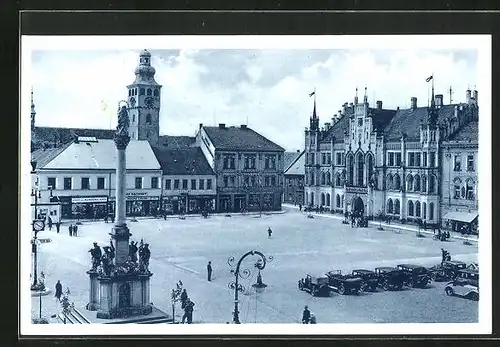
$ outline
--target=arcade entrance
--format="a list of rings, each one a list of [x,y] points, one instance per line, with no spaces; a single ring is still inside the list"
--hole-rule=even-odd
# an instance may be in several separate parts
[[[352,211],[354,216],[357,217],[362,217],[364,214],[364,205],[363,200],[359,197],[355,197],[352,203],[353,208]]]

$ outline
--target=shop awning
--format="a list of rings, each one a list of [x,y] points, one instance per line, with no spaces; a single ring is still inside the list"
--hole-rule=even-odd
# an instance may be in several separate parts
[[[467,223],[471,223],[472,221],[478,217],[478,213],[474,213],[456,212],[449,212],[444,215],[443,219],[445,219],[463,222]]]

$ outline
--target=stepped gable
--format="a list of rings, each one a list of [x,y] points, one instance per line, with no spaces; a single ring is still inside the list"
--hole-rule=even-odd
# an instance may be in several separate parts
[[[401,109],[396,111],[396,113],[386,128],[384,134],[386,140],[393,141],[400,140],[403,132],[406,133],[408,141],[420,141],[420,125],[426,122],[428,117],[428,107],[419,107],[415,109]],[[451,104],[449,105],[444,105],[436,109],[438,114],[437,123],[447,118],[454,116],[455,111],[455,107],[460,105]]]
[[[240,151],[244,151],[248,150],[253,151],[286,151],[281,147],[255,131],[245,126],[239,127],[229,126],[231,127],[222,126],[222,124],[218,127],[203,127],[206,133],[217,150]]]
[[[343,143],[344,139],[344,132],[349,130],[349,116],[346,115],[341,118],[334,124],[332,126],[326,133],[323,138],[322,141],[330,141],[333,136],[335,138],[334,143]]]
[[[216,175],[209,164],[200,147],[193,147],[179,148],[173,149],[164,147],[156,146],[152,148],[154,153],[162,169],[164,175]]]
[[[162,135],[164,136],[160,136],[159,143],[160,148],[162,146],[167,148],[176,149],[187,148],[192,147],[196,145],[196,139],[195,137],[185,136],[178,136]]]
[[[471,121],[465,125],[460,129],[449,137],[448,141],[461,141],[466,142],[468,141],[473,142],[471,141],[477,142],[478,140],[478,136],[479,130],[478,125],[478,121]]]

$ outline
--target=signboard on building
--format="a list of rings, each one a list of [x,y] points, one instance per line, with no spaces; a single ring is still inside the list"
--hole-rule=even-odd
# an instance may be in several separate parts
[[[71,201],[73,204],[84,203],[106,203],[107,201],[107,197],[97,196],[95,197],[75,197],[71,199]]]
[[[363,187],[351,187],[347,186],[346,188],[346,192],[349,193],[367,194],[368,193],[368,189]]]

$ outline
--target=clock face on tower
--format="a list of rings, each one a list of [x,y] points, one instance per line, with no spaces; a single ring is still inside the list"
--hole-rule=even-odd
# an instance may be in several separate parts
[[[136,102],[135,98],[133,97],[132,96],[129,100],[131,106],[134,107]]]
[[[154,103],[154,99],[152,97],[149,97],[145,98],[145,105],[148,107],[153,107]]]

